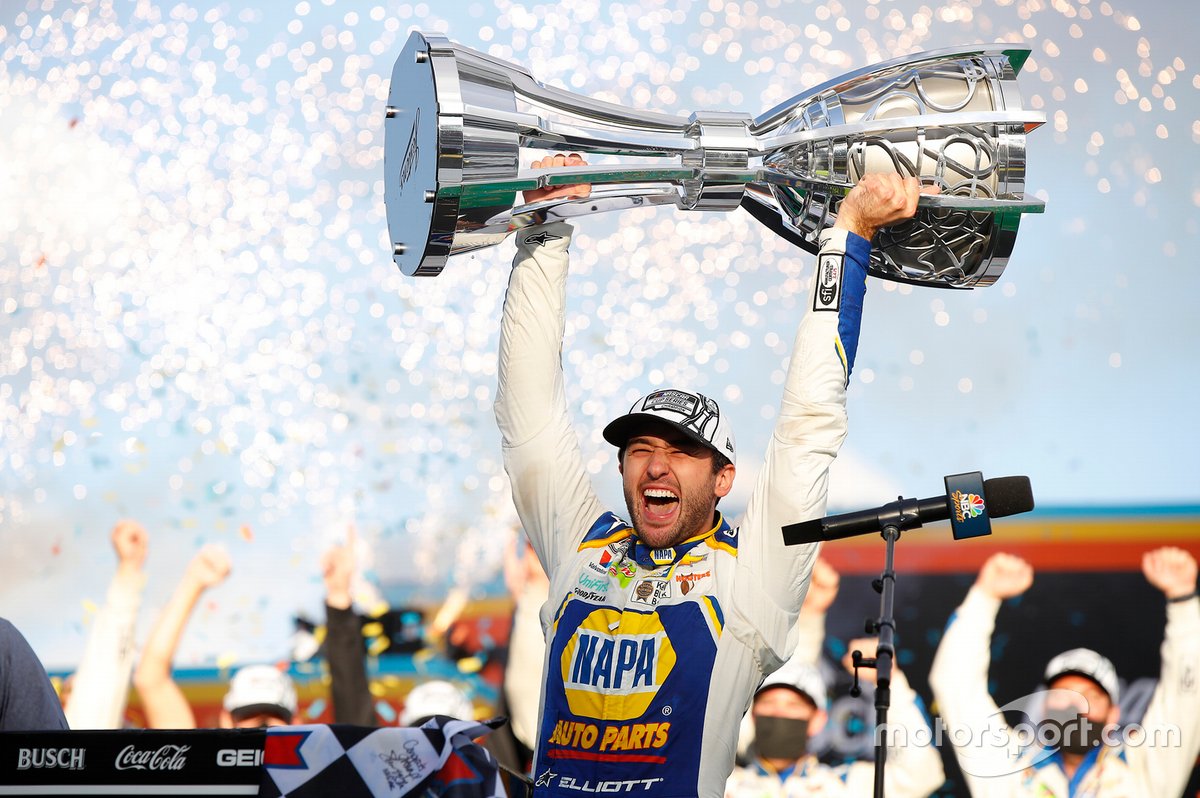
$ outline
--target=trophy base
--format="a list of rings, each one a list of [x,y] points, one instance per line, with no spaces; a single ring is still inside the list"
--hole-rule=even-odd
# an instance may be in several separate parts
[[[453,154],[440,155],[439,147],[449,143],[441,141],[433,55],[425,37],[412,35],[394,66],[385,122],[385,201],[394,261],[405,275],[437,275],[442,271],[449,256],[458,214],[458,198],[438,198],[438,161]]]

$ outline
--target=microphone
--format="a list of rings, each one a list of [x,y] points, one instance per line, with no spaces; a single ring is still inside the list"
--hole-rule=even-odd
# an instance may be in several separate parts
[[[1011,476],[983,480],[981,472],[945,476],[946,494],[925,499],[907,499],[900,497],[894,502],[872,509],[831,516],[788,525],[782,528],[785,546],[825,541],[880,532],[885,526],[893,525],[901,530],[919,527],[926,523],[950,519],[955,540],[991,534],[990,519],[1027,512],[1033,509],[1034,503],[1029,477],[1025,476]]]

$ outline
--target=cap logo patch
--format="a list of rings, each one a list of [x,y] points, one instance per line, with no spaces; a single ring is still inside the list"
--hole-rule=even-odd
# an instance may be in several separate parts
[[[685,416],[678,423],[702,436],[706,440],[711,441],[720,417],[720,411],[717,402],[701,394],[694,394],[673,389],[655,392],[647,396],[643,403],[643,410],[652,412],[666,410]]]

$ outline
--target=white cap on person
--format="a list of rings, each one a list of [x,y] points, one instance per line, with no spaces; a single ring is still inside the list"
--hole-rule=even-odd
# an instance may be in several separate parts
[[[825,709],[828,701],[825,681],[818,667],[812,664],[789,659],[779,669],[768,675],[755,693],[756,697],[767,689],[775,687],[787,687],[810,699],[818,709]]]
[[[1097,683],[1108,695],[1114,704],[1119,701],[1119,687],[1117,673],[1112,662],[1094,650],[1083,648],[1077,648],[1059,654],[1050,661],[1045,670],[1044,680],[1047,685],[1060,676],[1074,674],[1083,676]]]
[[[734,437],[727,417],[722,413],[716,401],[702,394],[679,389],[664,389],[655,391],[637,400],[627,413],[613,420],[603,429],[603,438],[614,446],[623,447],[646,420],[658,420],[677,428],[687,436],[724,456],[732,463],[736,462]]]
[[[398,723],[402,726],[417,725],[435,715],[449,716],[456,719],[469,721],[474,719],[474,708],[467,696],[456,685],[444,680],[432,680],[418,685],[411,690],[405,699]]]
[[[237,721],[257,715],[268,714],[278,717],[290,723],[298,708],[296,692],[291,678],[273,665],[250,665],[239,669],[230,682],[230,687],[223,700],[223,707]]]

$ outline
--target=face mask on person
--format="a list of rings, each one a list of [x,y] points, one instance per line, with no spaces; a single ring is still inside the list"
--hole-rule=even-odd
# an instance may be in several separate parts
[[[1083,716],[1075,707],[1052,707],[1046,709],[1046,716],[1038,725],[1038,740],[1047,747],[1052,748],[1056,747],[1066,754],[1085,754],[1102,743],[1102,725]]]
[[[798,760],[806,753],[809,720],[761,715],[755,717],[755,749],[761,759]]]

